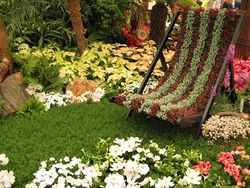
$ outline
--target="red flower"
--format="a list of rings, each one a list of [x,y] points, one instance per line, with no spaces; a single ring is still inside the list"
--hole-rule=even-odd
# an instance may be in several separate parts
[[[157,113],[160,108],[160,105],[158,104],[152,104],[150,108],[151,108],[151,112],[148,114],[151,116],[156,116]]]
[[[234,159],[232,154],[231,153],[221,152],[217,158],[217,162],[220,162],[225,165],[229,164],[233,164],[234,163]]]
[[[199,161],[198,160],[197,165],[192,166],[192,168],[200,172],[200,174],[207,175],[211,169],[212,167],[212,166],[208,160],[208,162],[204,161]]]
[[[123,103],[126,99],[127,98],[123,95],[118,95],[120,96],[116,96],[114,100],[116,103],[122,105]]]
[[[138,98],[132,100],[132,105],[131,103],[130,109],[134,110],[138,110],[141,106],[144,101],[144,99]]]

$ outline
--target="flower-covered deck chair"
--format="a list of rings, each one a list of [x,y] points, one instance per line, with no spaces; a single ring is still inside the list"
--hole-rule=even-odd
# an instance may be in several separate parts
[[[167,120],[173,123],[188,123],[195,122],[198,124],[196,134],[197,139],[200,133],[202,124],[207,119],[214,99],[224,77],[227,63],[225,59],[230,45],[235,43],[239,33],[239,29],[243,19],[243,13],[236,13],[232,11],[220,10],[199,10],[183,10],[178,12],[175,16],[154,58],[142,83],[137,94],[131,94],[127,95],[121,94],[113,98],[113,102],[127,106],[130,110],[128,116],[134,111],[143,112],[151,116],[155,116],[162,119]],[[178,42],[175,54],[168,70],[165,75],[156,88],[146,95],[142,94],[145,87],[158,60],[163,58],[162,51],[167,40],[175,24],[179,17],[181,17],[179,42]]]

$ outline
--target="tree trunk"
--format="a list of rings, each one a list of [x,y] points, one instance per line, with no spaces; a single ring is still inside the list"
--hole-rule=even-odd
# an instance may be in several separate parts
[[[86,32],[82,22],[81,13],[80,0],[67,0],[67,5],[69,12],[73,29],[76,34],[76,40],[78,48],[80,52],[80,54],[82,54],[84,50],[85,46],[85,32]]]
[[[158,3],[153,6],[150,17],[150,33],[149,38],[150,40],[154,40],[157,44],[160,44],[161,41],[164,36],[165,32],[166,23],[167,17],[167,8],[165,4],[162,4]]]
[[[250,1],[246,0],[242,0],[241,2],[240,9],[244,11],[246,11],[245,17],[242,25],[241,30],[236,46],[236,57],[243,58],[243,59],[249,57],[250,57],[250,34],[249,30],[250,26]]]
[[[18,111],[19,109],[25,102],[30,96],[28,94],[25,90],[25,88],[23,84],[23,77],[22,73],[16,73],[7,77],[0,85],[0,100],[3,101],[4,105],[2,109],[0,109],[0,116],[6,116],[10,114]]]
[[[4,79],[5,75],[8,71],[12,74],[13,60],[12,56],[9,50],[10,48],[9,39],[8,41],[8,36],[4,29],[4,22],[1,16],[0,19],[0,82]]]
[[[143,0],[141,4],[141,15],[139,19],[138,24],[139,28],[145,26],[146,22],[147,24],[148,18],[148,12],[149,0]]]

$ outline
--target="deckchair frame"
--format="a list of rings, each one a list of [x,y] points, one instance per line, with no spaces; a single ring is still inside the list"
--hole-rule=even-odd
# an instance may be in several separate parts
[[[160,60],[163,66],[165,72],[166,70],[166,62],[162,52],[166,43],[167,42],[174,27],[178,19],[182,12],[182,10],[179,10],[175,15],[168,29],[157,50],[156,54],[153,59],[143,80],[141,84],[137,93],[142,94],[151,75],[159,59],[161,59]],[[202,124],[206,121],[209,116],[210,111],[217,94],[221,88],[221,83],[224,77],[227,65],[227,63],[226,58],[225,58],[220,71],[217,79],[213,89],[216,94],[215,95],[211,93],[211,94],[203,114],[197,116],[193,116],[193,120],[190,121],[195,121],[197,125],[196,129],[195,138],[198,139],[200,135],[202,127]],[[240,17],[230,44],[234,46],[236,42],[239,35],[241,26],[243,22],[245,11],[239,11],[238,14]],[[230,88],[232,89],[230,95],[231,101],[233,104],[237,100],[237,96],[234,89],[233,73],[233,69],[230,61],[229,67],[230,73],[231,71],[230,82]],[[126,118],[128,119],[132,114],[133,110],[130,109],[128,113]],[[179,118],[179,122],[182,121]],[[228,50],[229,52],[229,47]]]

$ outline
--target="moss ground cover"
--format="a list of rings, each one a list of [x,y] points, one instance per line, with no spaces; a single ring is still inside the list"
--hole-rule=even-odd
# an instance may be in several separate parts
[[[82,148],[88,151],[95,152],[94,146],[97,142],[99,138],[110,138],[134,136],[140,137],[147,141],[152,139],[163,146],[167,144],[174,144],[177,150],[188,149],[199,149],[203,154],[204,159],[214,161],[219,152],[225,149],[213,144],[209,144],[206,140],[202,139],[196,141],[192,138],[194,130],[190,128],[182,129],[168,125],[167,122],[156,119],[148,119],[144,116],[140,115],[135,115],[127,121],[125,117],[127,109],[108,102],[106,98],[101,103],[90,103],[74,105],[70,105],[65,107],[56,107],[45,113],[26,116],[17,116],[4,120],[0,120],[0,151],[6,154],[10,158],[10,162],[7,168],[13,170],[17,179],[14,187],[20,188],[32,179],[32,175],[37,169],[40,162],[51,157],[59,158],[76,156],[80,157]],[[250,143],[250,138],[244,144]]]

